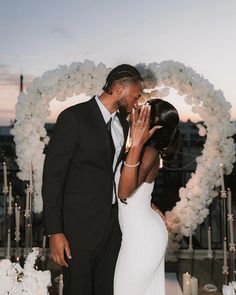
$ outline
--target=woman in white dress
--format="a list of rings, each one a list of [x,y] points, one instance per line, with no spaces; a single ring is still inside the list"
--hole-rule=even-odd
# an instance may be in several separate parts
[[[114,295],[165,295],[165,284],[164,263],[165,253],[168,241],[168,231],[166,225],[164,216],[151,202],[151,195],[156,177],[159,169],[159,161],[160,157],[164,158],[173,155],[178,145],[179,139],[179,127],[178,129],[179,118],[177,110],[169,103],[160,99],[155,99],[143,106],[140,111],[133,109],[132,115],[131,139],[132,143],[121,171],[120,179],[118,188],[119,206],[119,220],[122,233],[122,241],[115,272],[114,281]]]

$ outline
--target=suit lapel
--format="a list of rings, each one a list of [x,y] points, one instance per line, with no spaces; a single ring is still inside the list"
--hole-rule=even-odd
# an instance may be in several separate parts
[[[103,142],[108,154],[108,161],[109,165],[111,168],[112,170],[111,155],[111,148],[108,134],[105,122],[103,116],[97,103],[94,96],[90,101],[92,116],[96,123],[96,132],[99,132],[99,136],[101,140],[101,142]]]

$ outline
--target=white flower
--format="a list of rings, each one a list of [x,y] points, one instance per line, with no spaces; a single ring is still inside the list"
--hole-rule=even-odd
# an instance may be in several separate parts
[[[234,289],[233,289],[232,285],[223,285],[222,291],[223,293],[223,295],[235,295]]]
[[[0,269],[4,271],[7,271],[11,269],[12,264],[10,260],[8,259],[4,259],[0,261]]]
[[[8,294],[15,295],[27,294],[44,295],[48,295],[48,288],[51,284],[51,275],[49,271],[39,271],[34,268],[35,261],[39,251],[37,248],[33,248],[33,250],[27,257],[24,268],[20,268],[22,267],[17,263],[11,263],[11,261],[6,259],[0,261],[0,295],[4,295]]]

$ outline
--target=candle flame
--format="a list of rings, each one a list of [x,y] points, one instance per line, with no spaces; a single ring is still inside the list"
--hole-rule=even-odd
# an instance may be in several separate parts
[[[160,157],[162,156],[159,157],[160,161],[159,168],[163,168],[163,159]]]

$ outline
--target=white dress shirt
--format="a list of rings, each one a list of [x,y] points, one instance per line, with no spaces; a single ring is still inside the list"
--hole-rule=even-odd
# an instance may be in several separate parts
[[[123,129],[120,123],[119,119],[116,115],[116,112],[110,113],[109,111],[104,105],[98,97],[99,96],[95,96],[95,99],[103,116],[106,125],[110,119],[111,118],[112,118],[111,125],[111,132],[115,148],[115,152],[113,164],[113,171],[114,171],[121,149],[124,143],[124,138]],[[113,186],[113,197],[112,204],[114,204],[116,200],[115,192]],[[115,174],[115,178],[117,181],[117,178]],[[118,169],[117,168],[116,173],[117,174]]]

